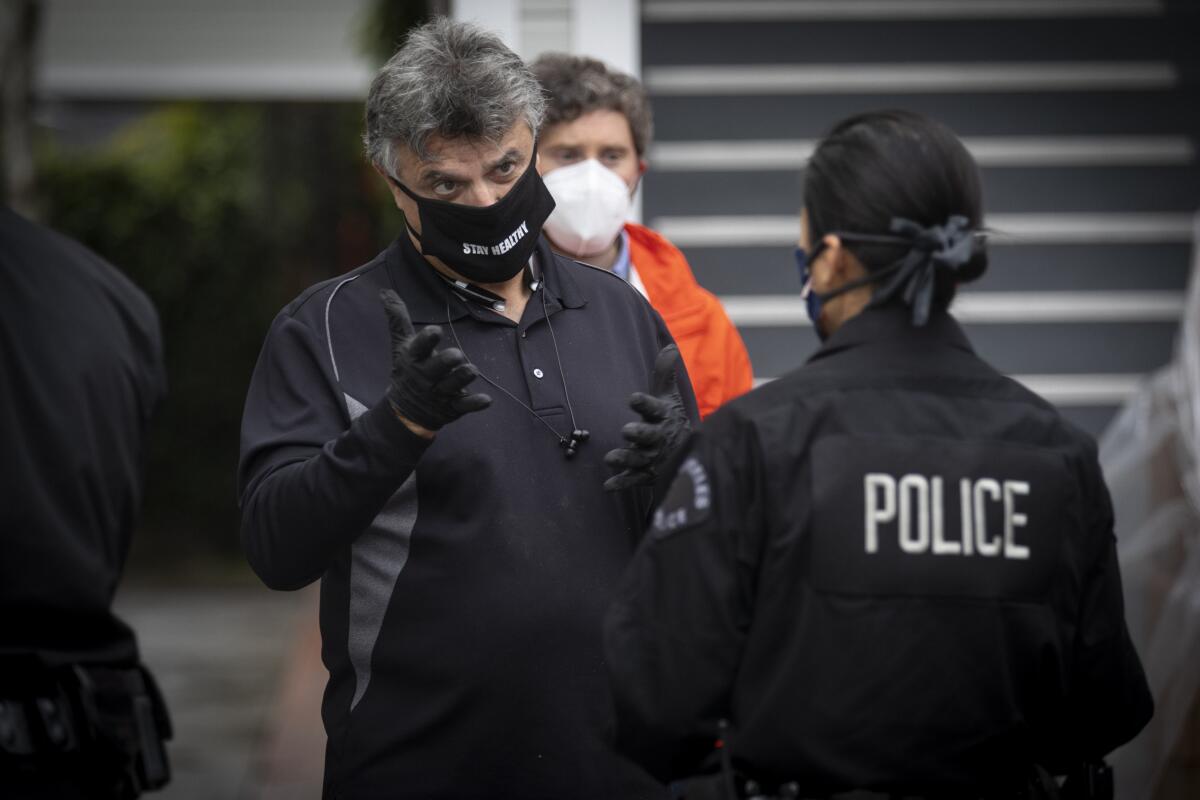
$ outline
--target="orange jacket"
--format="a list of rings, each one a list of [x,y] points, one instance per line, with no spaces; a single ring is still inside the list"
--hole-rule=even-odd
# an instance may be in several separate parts
[[[661,235],[641,225],[627,222],[625,229],[628,235],[631,262],[645,288],[649,301],[662,317],[679,348],[693,387],[701,416],[705,417],[723,403],[752,389],[753,376],[750,361],[742,339],[716,297],[698,284],[682,252]]]

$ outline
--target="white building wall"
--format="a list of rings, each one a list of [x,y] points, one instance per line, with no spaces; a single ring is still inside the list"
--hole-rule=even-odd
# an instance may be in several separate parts
[[[164,98],[346,100],[364,97],[373,70],[361,52],[358,40],[362,20],[371,0],[275,0],[269,4],[236,0],[48,0],[43,20],[38,76],[38,92],[51,98],[113,100],[151,100]]]
[[[500,35],[517,52],[529,61],[548,50],[566,51],[597,58],[622,71],[636,75],[640,74],[640,32],[639,3],[635,0],[452,0],[451,12],[455,18],[475,21]]]
[[[38,87],[42,95],[68,99],[149,100],[166,98],[351,100],[363,97],[373,71],[358,43],[364,16],[373,0],[274,0],[270,4],[233,0],[47,0],[40,45]],[[450,7],[455,18],[473,20],[498,34],[523,57],[530,59],[547,50],[565,50],[598,58],[616,68],[635,75],[640,73],[638,1],[634,0],[453,0]]]

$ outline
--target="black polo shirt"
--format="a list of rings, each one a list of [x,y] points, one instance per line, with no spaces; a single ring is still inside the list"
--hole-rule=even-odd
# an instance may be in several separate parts
[[[0,662],[5,653],[34,653],[49,665],[77,662],[135,663],[137,656],[134,634],[110,609],[140,509],[149,422],[165,393],[166,382],[157,314],[148,298],[115,268],[79,244],[0,207],[0,623]]]
[[[371,263],[306,291],[277,317],[269,332],[246,399],[240,477],[244,546],[251,564],[269,586],[290,590],[320,578],[323,659],[331,674],[322,710],[328,735],[325,796],[443,798],[656,798],[656,781],[609,749],[611,717],[601,646],[600,619],[649,516],[649,491],[605,492],[604,452],[621,445],[620,427],[634,418],[628,395],[648,389],[656,353],[672,340],[659,317],[636,291],[614,275],[555,256],[543,239],[532,262],[538,282],[518,324],[448,284],[402,236]],[[481,372],[515,397],[477,380],[470,388],[493,396],[492,407],[448,424],[431,443],[410,433],[382,400],[391,369],[389,333],[378,293],[392,287],[406,303],[415,325],[440,324],[445,347],[458,343]],[[572,460],[565,458],[556,433],[571,433],[570,411],[591,436]]]
[[[711,754],[719,718],[732,721],[729,751],[736,766],[767,784],[796,780],[804,797],[858,788],[905,795],[988,796],[1028,777],[1033,763],[1060,770],[1102,755],[1136,735],[1150,717],[1153,701],[1126,629],[1109,498],[1090,437],[1066,422],[1051,405],[980,360],[952,316],[936,312],[923,328],[910,325],[910,308],[871,308],[840,327],[804,367],[732,402],[708,418],[696,434],[607,619],[606,643],[618,709],[620,743],[663,778],[690,774]]]

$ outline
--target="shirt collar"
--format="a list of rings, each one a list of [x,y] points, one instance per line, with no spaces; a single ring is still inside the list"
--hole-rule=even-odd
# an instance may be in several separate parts
[[[629,248],[629,241],[628,234],[623,227],[617,240],[618,252],[616,260],[612,267],[612,272],[628,282],[630,278],[631,258]]]
[[[472,313],[467,303],[488,309],[501,299],[492,292],[472,284],[461,287],[438,271],[416,250],[406,230],[387,249],[385,255],[388,274],[393,287],[404,301],[414,323],[432,324],[461,318]],[[572,267],[564,264],[553,252],[544,236],[539,236],[533,262],[535,269],[526,266],[527,280],[543,282],[543,289],[563,308],[579,308],[587,303],[571,273]]]
[[[587,299],[575,277],[576,270],[588,269],[571,260],[554,253],[547,238],[543,235],[539,237],[538,244],[535,253],[535,263],[540,269],[538,277],[542,279],[548,297],[567,309],[577,309],[586,305]]]
[[[912,311],[907,305],[898,304],[879,307],[869,307],[846,322],[825,341],[820,349],[809,358],[810,363],[853,348],[879,342],[902,342],[918,347],[932,345],[942,345],[973,353],[973,349],[958,322],[945,310],[932,312],[925,326],[918,327],[911,324]]]

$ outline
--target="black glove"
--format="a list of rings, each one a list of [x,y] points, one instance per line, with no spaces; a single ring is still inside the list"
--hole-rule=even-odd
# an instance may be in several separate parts
[[[641,415],[644,421],[627,423],[622,429],[622,435],[630,443],[629,447],[608,451],[604,462],[619,472],[604,483],[604,488],[610,492],[640,485],[652,485],[657,479],[659,469],[684,442],[692,429],[685,405],[677,384],[676,373],[680,360],[678,348],[673,344],[663,348],[656,357],[652,382],[651,394],[636,392],[630,397],[630,407]]]
[[[394,291],[385,288],[380,294],[388,319],[392,345],[392,365],[391,382],[386,391],[387,400],[397,415],[427,430],[434,431],[465,414],[485,409],[492,403],[487,394],[467,394],[465,389],[478,375],[476,368],[468,362],[463,352],[456,348],[434,350],[442,335],[441,327],[432,325],[415,332],[405,304]]]

